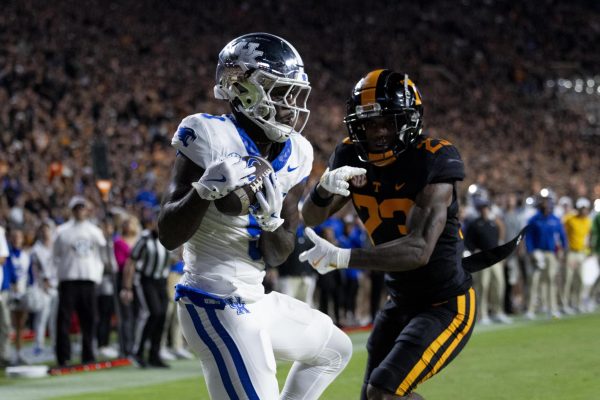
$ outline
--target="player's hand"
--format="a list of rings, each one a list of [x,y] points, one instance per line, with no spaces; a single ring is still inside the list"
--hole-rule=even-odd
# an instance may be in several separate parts
[[[207,200],[215,200],[220,199],[239,187],[246,185],[251,182],[251,175],[255,172],[256,168],[252,166],[248,167],[246,162],[240,156],[229,156],[210,165],[198,182],[191,183],[201,198]]]
[[[360,176],[366,174],[366,170],[367,169],[347,166],[341,167],[331,171],[327,169],[320,179],[319,185],[328,192],[346,197],[350,195],[349,187],[349,183],[348,181],[354,177]]]
[[[304,231],[306,236],[316,245],[310,249],[303,252],[299,255],[299,259],[301,262],[308,261],[313,268],[317,270],[321,274],[325,274],[336,269],[341,269],[348,268],[348,264],[350,259],[350,249],[342,249],[335,246],[317,235],[313,229],[307,227]]]
[[[283,203],[283,196],[275,173],[272,173],[263,179],[263,186],[265,190],[265,195],[260,190],[256,195],[258,202],[258,207],[254,206],[250,206],[250,212],[256,219],[261,229],[265,231],[272,232],[274,231],[282,225],[284,221],[280,216]]]

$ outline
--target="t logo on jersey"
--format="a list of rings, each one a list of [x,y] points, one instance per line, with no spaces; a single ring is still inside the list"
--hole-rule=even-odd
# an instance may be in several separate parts
[[[237,315],[240,315],[246,313],[250,313],[250,311],[246,308],[245,303],[239,296],[236,296],[225,299],[225,301],[229,307],[235,310],[236,310]]]
[[[188,147],[189,145],[188,140],[193,141],[197,138],[197,136],[194,130],[188,127],[180,127],[177,132],[177,138],[183,143],[184,147]]]

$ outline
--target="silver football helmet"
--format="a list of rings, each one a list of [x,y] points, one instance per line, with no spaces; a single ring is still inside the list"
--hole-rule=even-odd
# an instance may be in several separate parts
[[[294,47],[284,39],[268,33],[251,33],[239,37],[229,42],[220,53],[216,73],[216,84],[214,88],[214,95],[218,99],[230,101],[233,107],[262,128],[269,140],[276,142],[285,142],[293,132],[300,133],[306,124],[310,113],[307,107],[307,101],[311,88],[300,56]]]

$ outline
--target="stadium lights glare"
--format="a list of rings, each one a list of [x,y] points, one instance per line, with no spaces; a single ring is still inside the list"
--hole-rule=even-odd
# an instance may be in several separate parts
[[[541,188],[540,195],[543,197],[548,197],[549,194],[549,190],[547,188],[543,188],[542,190]]]
[[[476,192],[478,188],[476,184],[472,184],[468,187],[468,191],[470,194],[474,194]]]

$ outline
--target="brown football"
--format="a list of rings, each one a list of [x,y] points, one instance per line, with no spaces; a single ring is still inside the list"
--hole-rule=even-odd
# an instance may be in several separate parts
[[[256,202],[256,193],[263,189],[263,180],[274,170],[271,164],[266,159],[255,156],[245,156],[241,158],[246,161],[248,166],[253,166],[257,168],[254,174],[255,178],[248,184],[238,188],[222,198],[214,201],[216,208],[222,213],[231,216],[240,216],[249,214],[249,206]]]

